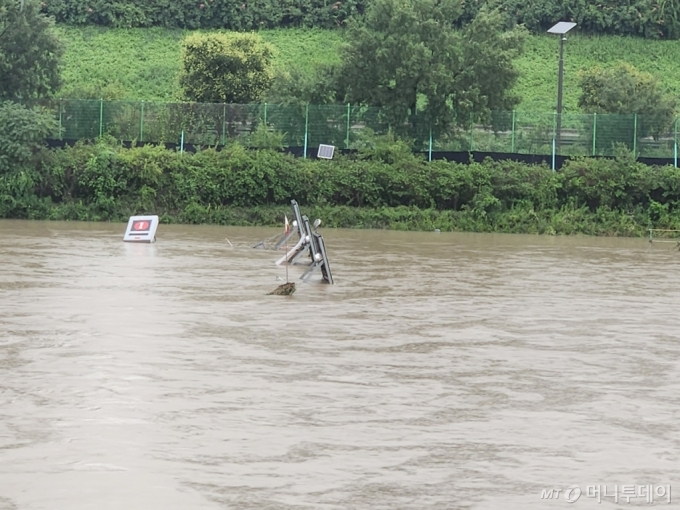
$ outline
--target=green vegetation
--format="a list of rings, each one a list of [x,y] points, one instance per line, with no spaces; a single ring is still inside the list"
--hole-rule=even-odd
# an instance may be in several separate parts
[[[194,33],[182,40],[182,73],[180,77],[180,83],[183,89],[185,98],[191,101],[210,103],[237,103],[246,104],[259,101],[271,86],[273,80],[272,61],[273,47],[264,41],[255,33],[218,33],[208,34]]]
[[[30,167],[34,152],[40,149],[44,140],[57,132],[57,124],[52,114],[43,112],[38,109],[31,109],[11,101],[0,102],[0,171],[8,171],[13,167],[20,170]]]
[[[0,99],[11,99],[43,97],[57,90],[60,84],[59,62],[63,49],[60,41],[53,31],[53,21],[40,12],[40,7],[36,0],[25,0],[20,3],[13,0],[0,0]]]
[[[679,228],[680,224],[680,170],[670,167],[651,167],[636,162],[630,154],[622,153],[617,160],[579,159],[569,162],[558,174],[543,166],[534,166],[509,161],[460,164],[438,161],[429,163],[412,154],[407,143],[383,136],[352,158],[341,156],[332,161],[300,159],[268,149],[250,151],[235,143],[219,152],[211,149],[192,154],[183,154],[160,147],[121,148],[115,141],[103,139],[94,145],[80,144],[65,149],[37,151],[30,159],[0,175],[0,218],[14,218],[121,221],[134,213],[159,213],[164,222],[278,225],[291,197],[297,199],[313,217],[322,217],[326,226],[404,229],[482,231],[553,234],[644,235],[646,228]]]
[[[107,29],[90,27],[80,28],[58,26],[57,31],[65,42],[66,50],[63,73],[64,83],[61,93],[62,97],[83,98],[83,93],[90,93],[87,98],[99,98],[91,93],[107,88],[115,94],[104,95],[103,99],[116,99],[170,101],[179,99],[182,95],[179,80],[181,64],[180,53],[180,42],[190,31],[154,28],[144,29]],[[296,65],[306,72],[323,63],[340,61],[336,51],[341,41],[341,33],[337,31],[309,30],[273,30],[258,32],[264,41],[275,47],[274,68],[282,71]]]
[[[178,80],[180,69],[180,41],[188,32],[165,29],[125,29],[77,28],[58,26],[57,30],[64,40],[66,48],[64,63],[62,97],[83,97],[87,91],[100,90],[108,85],[114,94],[104,95],[105,99],[173,101],[182,96]],[[640,70],[651,73],[659,78],[661,88],[680,98],[680,68],[677,64],[680,53],[680,41],[655,41],[616,36],[602,37],[575,34],[566,42],[564,104],[566,114],[580,111],[577,105],[580,92],[578,72],[600,64],[610,66],[622,61],[628,62]],[[558,43],[556,36],[527,36],[524,52],[515,62],[520,75],[513,90],[522,100],[516,108],[521,111],[548,112],[555,110]],[[274,65],[279,71],[299,67],[307,74],[322,63],[339,63],[339,48],[342,42],[342,33],[338,31],[308,30],[275,30],[258,32],[264,40],[275,47]]]
[[[497,10],[481,9],[473,21],[460,30],[454,30],[453,22],[461,15],[459,5],[453,0],[374,0],[361,22],[351,23],[347,38],[348,43],[340,54],[342,62],[333,69],[330,78],[335,81],[338,93],[333,103],[349,103],[380,107],[385,120],[397,131],[407,123],[420,124],[412,133],[420,140],[426,140],[433,129],[441,133],[456,125],[469,125],[470,117],[489,118],[491,110],[512,110],[519,100],[508,93],[518,76],[513,59],[521,53],[525,32],[520,26],[505,32],[503,17]]]
[[[642,235],[647,228],[680,227],[680,170],[671,167],[653,168],[635,162],[637,153],[666,150],[677,134],[668,132],[680,89],[679,42],[645,41],[620,37],[598,38],[575,34],[568,42],[564,128],[568,128],[574,155],[617,152],[616,160],[575,158],[556,173],[545,167],[509,162],[459,163],[427,162],[412,153],[413,140],[393,138],[403,133],[422,145],[434,132],[437,147],[452,150],[494,149],[509,133],[512,150],[542,151],[553,139],[557,37],[533,36],[526,41],[526,53],[517,60],[525,35],[520,27],[508,31],[501,11],[486,9],[483,2],[461,6],[454,0],[373,0],[364,17],[351,20],[348,30],[260,31],[256,36],[155,29],[58,28],[67,43],[62,101],[42,97],[37,102],[52,110],[28,109],[26,99],[47,94],[58,85],[59,46],[30,0],[26,10],[0,0],[0,85],[6,85],[4,95],[25,103],[0,103],[0,217],[99,220],[122,220],[134,213],[155,211],[167,222],[275,225],[293,197],[332,226],[517,232],[559,234]],[[631,25],[626,17],[656,0],[629,0],[630,10],[612,11],[611,0],[602,0],[598,31],[620,30],[646,36],[672,6],[654,4],[657,13]],[[120,25],[120,16],[151,26],[159,20],[144,17],[153,4],[97,3],[74,9],[75,22]],[[235,52],[223,45],[216,53],[214,42],[233,40],[259,41],[264,40],[263,66],[247,64],[247,74],[260,67],[266,75],[259,88],[249,75],[244,81],[228,77]],[[279,152],[281,144],[315,146],[315,137],[360,151],[331,161],[299,159]],[[173,140],[180,137],[205,145],[226,144],[223,150],[206,149],[192,155],[150,146],[123,148],[119,140]],[[212,15],[229,4],[197,6],[205,13],[191,18],[188,5],[170,4],[163,16],[177,9],[188,16],[178,26],[221,26]],[[67,132],[98,141],[55,150],[43,148],[41,140]],[[201,101],[247,102],[259,99],[271,83],[270,58],[277,76],[262,105],[181,103],[151,104],[140,101],[190,99]],[[275,17],[259,26],[324,25],[313,20],[284,22]],[[621,139],[620,115],[610,117],[604,112],[637,113]],[[668,16],[658,37],[673,37],[677,17]],[[222,67],[222,73],[205,81],[194,71]],[[74,101],[68,98],[125,99],[129,102]],[[3,47],[3,34],[26,29]],[[25,25],[29,17],[41,32],[34,37]],[[632,154],[613,142],[620,139],[634,147]],[[599,115],[570,116],[579,107]],[[55,0],[50,9],[71,5],[69,0]],[[398,132],[406,119],[412,127],[409,133]],[[538,28],[543,22],[536,11],[532,24]],[[480,120],[494,129],[472,128]],[[519,17],[532,11],[517,4]],[[185,72],[180,75],[182,39]],[[519,114],[497,111],[516,107]],[[207,58],[197,64],[196,51]],[[259,19],[251,16],[241,29]],[[39,62],[31,54],[48,58]]]
[[[76,25],[97,25],[117,27],[146,27],[157,26],[190,29],[212,29],[247,30],[283,27],[303,27],[336,28],[352,17],[359,15],[370,9],[374,1],[348,0],[334,2],[326,0],[300,0],[293,2],[274,0],[261,0],[255,3],[242,0],[151,0],[141,3],[130,0],[46,0],[42,4],[45,12],[54,16],[58,22]],[[499,8],[504,15],[504,21],[509,26],[523,22],[530,30],[541,33],[557,20],[575,20],[587,32],[674,39],[680,37],[680,4],[674,0],[543,0],[531,2],[524,0],[457,0],[462,16],[456,21],[460,26],[468,23],[485,7]]]

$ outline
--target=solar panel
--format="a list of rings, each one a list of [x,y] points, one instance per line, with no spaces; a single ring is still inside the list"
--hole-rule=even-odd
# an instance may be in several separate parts
[[[320,144],[318,148],[317,158],[324,159],[332,159],[333,157],[335,147],[332,145],[328,145]]]
[[[547,31],[548,33],[559,34],[565,34],[569,31],[576,26],[576,23],[570,22],[559,22],[556,24]]]

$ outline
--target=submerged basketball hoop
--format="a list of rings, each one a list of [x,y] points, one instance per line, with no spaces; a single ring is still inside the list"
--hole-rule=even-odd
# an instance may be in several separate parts
[[[334,283],[324,243],[323,238],[316,230],[322,221],[317,220],[311,226],[307,216],[301,215],[299,207],[295,200],[291,200],[291,204],[294,219],[293,226],[293,230],[281,240],[279,245],[283,245],[283,242],[288,240],[294,233],[298,233],[298,241],[287,253],[276,262],[276,265],[287,264],[299,264],[298,260],[307,249],[311,260],[308,268],[301,277],[302,280],[307,280],[316,269],[320,269],[323,280],[330,284]]]
[[[125,242],[131,242],[150,243],[155,242],[155,235],[159,220],[158,215],[152,216],[134,216],[130,217],[126,229],[123,240]]]

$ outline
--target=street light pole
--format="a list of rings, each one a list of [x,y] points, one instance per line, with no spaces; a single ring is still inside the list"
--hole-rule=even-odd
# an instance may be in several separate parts
[[[555,139],[556,151],[559,150],[561,143],[562,112],[563,106],[563,89],[564,67],[564,44],[566,40],[566,33],[577,25],[576,23],[570,22],[559,22],[548,30],[548,33],[560,34],[560,48],[559,53],[558,76],[557,108],[556,113],[556,128]]]
[[[556,136],[556,146],[558,151],[560,149],[561,141],[561,135],[562,117],[561,119],[563,104],[563,89],[564,67],[564,43],[566,40],[566,36],[562,35],[560,39],[560,47],[558,71],[558,86],[557,109]]]

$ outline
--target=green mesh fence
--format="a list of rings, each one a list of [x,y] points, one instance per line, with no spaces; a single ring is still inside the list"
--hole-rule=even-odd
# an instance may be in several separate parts
[[[124,141],[183,143],[206,146],[222,145],[236,140],[251,147],[261,144],[263,137],[273,133],[284,146],[305,148],[305,155],[313,155],[320,144],[333,145],[341,149],[360,149],[370,143],[372,136],[393,133],[411,140],[415,151],[473,151],[528,154],[586,156],[613,156],[623,147],[640,156],[678,159],[678,120],[644,115],[563,114],[559,120],[555,113],[514,112],[497,111],[482,119],[470,117],[468,121],[445,130],[432,126],[423,115],[414,115],[401,125],[389,125],[380,108],[351,105],[313,105],[165,103],[59,99],[29,101],[53,113],[59,124],[59,138],[68,140],[93,139],[103,135],[110,135]]]

